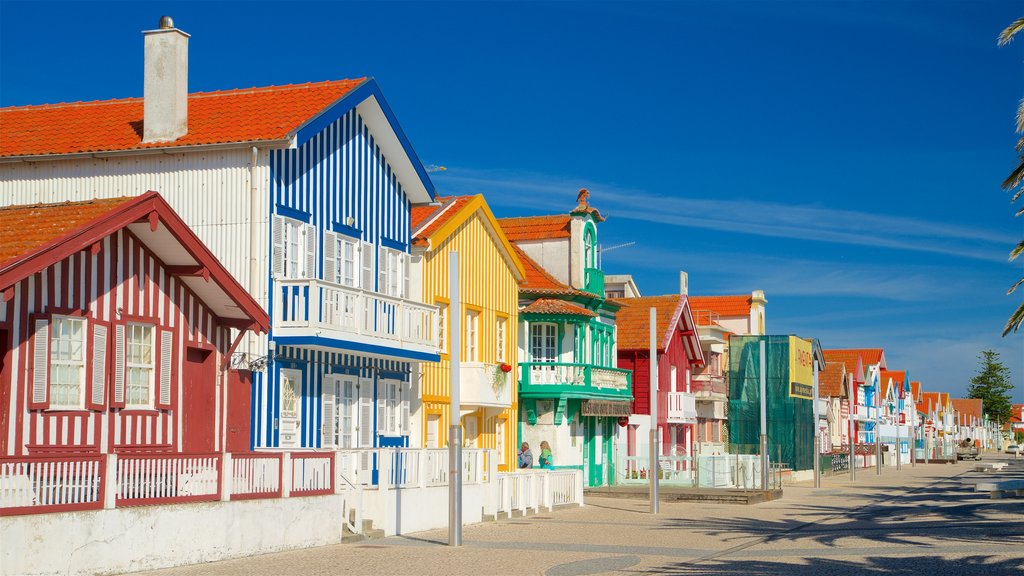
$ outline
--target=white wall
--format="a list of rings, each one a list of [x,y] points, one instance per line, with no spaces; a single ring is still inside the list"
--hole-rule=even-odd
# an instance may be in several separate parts
[[[372,520],[375,528],[384,530],[386,536],[391,536],[447,527],[449,516],[449,486],[443,486],[405,489],[367,490],[363,492],[364,519]],[[469,484],[463,483],[462,524],[480,523],[483,519],[483,510],[486,503],[487,489],[494,487],[487,484]]]
[[[529,257],[535,261],[549,274],[564,284],[570,284],[569,266],[570,260],[569,250],[570,246],[569,238],[560,239],[537,242],[527,242],[517,243],[518,247],[524,251]]]
[[[227,559],[277,551],[338,543],[341,539],[342,496],[327,496],[119,508],[110,510],[2,517],[0,521],[0,575],[88,574],[136,571]]]

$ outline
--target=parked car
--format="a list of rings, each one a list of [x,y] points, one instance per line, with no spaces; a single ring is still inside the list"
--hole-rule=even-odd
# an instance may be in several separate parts
[[[1014,444],[1010,444],[1005,450],[1005,454],[1020,454],[1024,453],[1024,447]]]

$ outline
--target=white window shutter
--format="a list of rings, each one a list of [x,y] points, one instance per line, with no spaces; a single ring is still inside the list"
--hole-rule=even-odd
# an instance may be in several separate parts
[[[34,407],[45,408],[48,404],[48,391],[50,354],[49,350],[50,338],[49,319],[40,318],[35,320],[33,342],[33,369],[32,392],[32,403]]]
[[[284,245],[285,225],[283,217],[274,215],[272,224],[273,230],[272,234],[273,238],[273,254],[272,273],[274,277],[279,277],[283,276],[284,268]]]
[[[324,448],[334,448],[336,445],[336,398],[334,393],[333,386],[327,386],[323,392],[322,403],[322,425],[321,429],[322,439],[321,446]]]
[[[378,377],[376,386],[377,396],[376,400],[377,408],[377,428],[379,433],[383,435],[391,432],[387,427],[387,382],[382,378]]]
[[[399,258],[400,290],[403,292],[398,296],[409,300],[410,296],[410,279],[409,268],[410,264],[409,259],[409,254],[401,253]]]
[[[327,231],[324,235],[323,258],[323,280],[330,282],[338,282],[336,260],[337,254],[337,234]]]
[[[316,263],[316,255],[317,241],[316,228],[312,225],[304,225],[306,261],[305,264],[305,278],[317,278]]]
[[[172,377],[173,341],[173,332],[166,330],[160,330],[160,365],[158,399],[158,404],[168,407],[171,403]]]
[[[113,395],[113,403],[123,407],[125,400],[125,363],[126,359],[125,340],[125,327],[122,323],[115,327],[114,370]]]
[[[377,264],[378,274],[378,284],[377,291],[384,294],[389,294],[388,275],[388,250],[382,246],[378,246],[378,260]]]
[[[107,359],[107,343],[108,327],[101,324],[94,324],[92,364],[92,372],[91,377],[92,383],[91,396],[90,401],[93,407],[100,408],[105,404],[106,395]]]
[[[411,385],[404,381],[401,385],[401,433],[407,436],[411,434],[410,412],[411,392]]]
[[[374,260],[373,255],[373,246],[363,241],[360,245],[360,264],[362,268],[362,277],[361,288],[368,291],[374,291],[373,278],[374,280],[373,264]]]
[[[360,387],[359,409],[359,436],[358,443],[360,448],[369,448],[373,447],[373,408],[372,385],[370,380],[364,380]]]

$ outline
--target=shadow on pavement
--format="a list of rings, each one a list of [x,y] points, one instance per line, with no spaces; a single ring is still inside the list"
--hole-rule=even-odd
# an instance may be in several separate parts
[[[909,575],[953,575],[960,576],[983,575],[987,576],[1020,575],[1024,569],[1024,559],[997,559],[991,556],[975,556],[951,559],[934,556],[902,557],[870,557],[858,562],[815,558],[807,559],[801,564],[742,559],[706,562],[698,564],[674,563],[647,569],[643,573],[715,576],[836,576],[904,574]]]

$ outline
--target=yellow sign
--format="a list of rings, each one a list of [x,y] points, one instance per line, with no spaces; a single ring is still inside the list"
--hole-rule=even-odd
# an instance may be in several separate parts
[[[789,336],[789,354],[790,396],[813,400],[813,365],[812,346],[811,342],[795,336]]]

